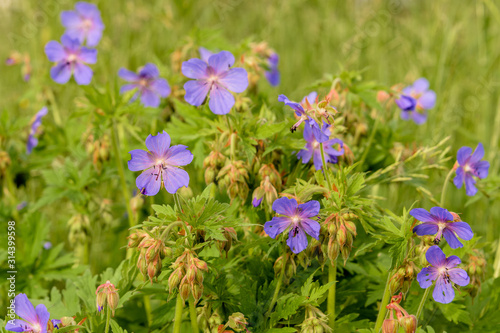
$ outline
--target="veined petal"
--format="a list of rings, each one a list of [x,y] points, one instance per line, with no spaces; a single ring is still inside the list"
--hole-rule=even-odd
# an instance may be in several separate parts
[[[201,59],[202,60],[208,64],[208,60],[214,53],[203,47],[199,47],[199,51]]]
[[[186,102],[194,106],[199,106],[202,104],[206,97],[210,88],[210,86],[207,81],[203,80],[193,80],[185,83],[184,88],[186,92],[185,97]]]
[[[38,320],[37,315],[35,311],[35,309],[32,304],[29,300],[26,294],[21,293],[16,296],[14,300],[15,309],[15,313],[20,317],[25,320],[31,323],[36,323]]]
[[[461,147],[457,152],[457,160],[459,164],[459,165],[463,166],[466,162],[468,157],[472,154],[472,148],[468,147]]]
[[[298,205],[296,200],[292,198],[290,199],[286,197],[282,197],[282,198],[277,199],[273,202],[272,209],[279,214],[291,217],[291,216],[295,216]]]
[[[156,167],[145,171],[138,176],[136,180],[136,184],[141,193],[148,196],[152,196],[156,195],[159,191],[161,186],[161,178],[159,175],[159,171]]]
[[[44,304],[40,304],[36,306],[35,311],[37,315],[38,319],[37,323],[39,324],[42,330],[40,333],[46,333],[47,326],[50,316],[50,314]]]
[[[76,82],[80,85],[86,85],[90,84],[91,80],[92,80],[93,72],[91,68],[87,66],[80,63],[76,63],[74,67],[74,77]]]
[[[313,217],[318,215],[320,210],[320,203],[314,199],[303,204],[298,205],[298,209],[299,215],[300,217],[307,218]]]
[[[485,152],[482,143],[478,143],[478,145],[473,153],[470,158],[469,163],[474,164],[480,161],[484,156]]]
[[[214,54],[208,59],[208,63],[214,70],[217,75],[219,75],[225,72],[231,67],[232,67],[235,61],[234,57],[231,52],[225,51],[221,51],[221,52]]]
[[[63,61],[61,61],[51,68],[50,73],[51,78],[56,82],[60,84],[64,84],[68,82],[71,77],[72,74],[71,65],[67,64]]]
[[[421,288],[425,289],[431,286],[433,281],[437,279],[438,275],[438,271],[436,268],[432,267],[424,267],[417,275],[417,280]]]
[[[44,49],[49,61],[54,62],[58,62],[66,58],[66,53],[63,47],[59,42],[55,41],[51,41],[46,44],[45,49]]]
[[[297,154],[297,158],[300,159],[302,159],[302,163],[305,164],[309,162],[312,156],[313,152],[313,151],[307,148],[308,147],[307,143],[305,149],[300,150]]]
[[[323,164],[320,149],[314,149],[313,154],[313,163],[316,170],[322,170],[323,168]]]
[[[240,93],[244,91],[248,86],[248,75],[246,70],[242,68],[232,68],[226,72],[221,74],[218,80],[219,84],[220,83],[229,90],[236,93]]]
[[[418,225],[413,228],[413,232],[417,234],[419,236],[429,235],[433,235],[437,233],[439,228],[436,222],[426,222],[419,225]]]
[[[302,219],[300,223],[303,230],[312,237],[318,240],[319,240],[319,236],[321,227],[319,223],[317,221],[307,218],[303,219]]]
[[[443,231],[443,235],[446,240],[452,249],[460,248],[464,246],[463,245],[458,239],[455,235],[449,228],[445,228]]]
[[[143,89],[141,93],[141,103],[146,107],[158,107],[160,104],[160,98],[156,93],[149,89]]]
[[[439,207],[435,206],[437,207],[433,207],[430,209],[430,213],[437,218],[437,221],[453,221],[453,217],[451,213],[447,210],[443,208]]]
[[[124,68],[121,68],[118,72],[119,77],[127,81],[132,82],[138,81],[140,79],[138,75],[134,72]]]
[[[424,209],[422,208],[417,208],[413,209],[408,213],[416,219],[422,222],[435,222],[436,220],[433,215]]]
[[[127,85],[123,85],[120,89],[120,94],[122,94],[128,91],[135,89],[139,87],[139,85],[135,84],[125,84]]]
[[[314,91],[310,93],[302,99],[301,103],[304,104],[306,100],[306,98],[310,105],[314,104],[318,95],[317,92]]]
[[[164,130],[162,133],[158,132],[159,133],[155,136],[151,135],[151,134],[147,137],[146,142],[146,146],[150,152],[154,153],[156,158],[164,158],[170,145],[171,141],[170,137]]]
[[[455,267],[461,263],[461,259],[457,256],[453,255],[446,259],[445,266],[446,268],[451,269]]]
[[[474,234],[471,228],[468,223],[460,221],[461,222],[452,222],[447,224],[447,228],[454,232],[455,233],[462,239],[467,241],[472,239],[474,235]]]
[[[16,319],[12,320],[7,320],[6,327],[5,325],[5,330],[13,332],[25,332],[25,329],[33,329],[31,325],[25,321],[19,319]]]
[[[476,180],[470,174],[466,174],[464,178],[465,178],[466,195],[470,196],[474,196],[477,192],[477,188],[475,186]]]
[[[487,178],[490,165],[491,164],[487,161],[480,161],[475,164],[475,172],[477,177],[481,179]]]
[[[448,282],[441,276],[440,275],[436,281],[436,285],[433,292],[433,297],[435,301],[441,303],[445,304],[449,303],[454,299],[455,293],[452,285]]]
[[[131,158],[128,162],[128,167],[130,171],[139,171],[148,169],[156,163],[152,154],[140,149],[136,149],[129,152],[131,156]]]
[[[427,79],[423,78],[419,78],[413,83],[412,88],[415,93],[422,93],[428,90],[429,86],[429,83]]]
[[[234,104],[235,104],[235,100],[232,94],[223,87],[218,84],[214,84],[210,92],[209,109],[215,114],[221,115],[229,113]]]
[[[182,187],[188,187],[189,183],[189,174],[184,170],[176,167],[168,166],[163,172],[163,179],[164,185],[168,193],[174,194]]]
[[[193,158],[193,154],[188,150],[187,149],[188,147],[184,145],[177,145],[170,147],[167,152],[165,158],[165,162],[169,165],[180,166],[184,166],[192,162]]]
[[[460,166],[459,166],[456,171],[456,176],[455,176],[453,181],[455,186],[459,189],[462,187],[464,180],[464,176],[463,168]]]
[[[67,28],[72,28],[77,27],[81,24],[81,19],[79,15],[74,11],[62,11],[60,15],[62,25]]]
[[[434,245],[429,248],[426,253],[426,258],[429,263],[433,266],[437,268],[443,267],[445,264],[446,257],[442,250],[436,245]]]
[[[411,111],[411,117],[413,120],[415,124],[420,125],[424,124],[426,122],[427,118],[427,114],[425,111],[421,112],[415,111]]]
[[[296,227],[292,226],[291,230],[290,228],[289,236],[287,240],[287,244],[293,253],[297,254],[304,250],[307,247],[308,243],[307,238],[303,229],[297,226]]]
[[[208,77],[207,72],[207,63],[202,60],[195,58],[189,60],[182,63],[182,65],[181,70],[183,75],[189,78],[194,79],[204,79]]]
[[[302,106],[298,103],[290,101],[286,96],[282,94],[283,95],[279,95],[278,100],[279,102],[283,102],[285,105],[290,107],[294,110],[295,110],[296,115],[300,117],[300,116],[305,115],[305,112]]]
[[[97,46],[102,37],[103,30],[104,26],[100,27],[98,24],[94,23],[94,27],[89,31],[88,30],[87,39],[87,44],[89,47],[93,47]]]
[[[289,226],[291,222],[290,218],[286,217],[273,217],[271,221],[266,222],[264,226],[264,231],[265,231],[267,235],[274,239],[275,238],[280,234]]]
[[[431,109],[435,106],[436,98],[436,94],[434,91],[430,90],[423,93],[417,101],[417,106],[425,110]]]
[[[450,278],[451,281],[456,284],[460,286],[466,286],[470,283],[470,278],[465,270],[460,268],[453,268],[448,271]]]

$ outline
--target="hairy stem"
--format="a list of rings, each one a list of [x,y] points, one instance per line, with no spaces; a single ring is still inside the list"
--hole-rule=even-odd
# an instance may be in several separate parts
[[[393,271],[389,272],[383,295],[378,314],[375,326],[375,333],[379,332],[381,328],[386,315],[387,310],[386,306],[387,306],[389,302],[391,297],[390,288],[390,281],[392,273],[392,272]]]
[[[329,288],[328,297],[327,310],[329,321],[329,325],[332,330],[334,330],[335,318],[336,317],[335,310],[336,287],[337,260],[334,261],[329,264],[329,268],[328,281],[329,283],[333,282],[333,285]]]
[[[327,166],[326,164],[324,150],[323,143],[320,143],[320,147],[322,162],[322,167],[324,176],[328,186],[328,193],[330,197],[330,192],[333,190],[331,185],[330,180],[327,174]]]
[[[108,304],[106,307],[107,308],[106,315],[106,316],[105,333],[108,333],[109,332],[110,322],[110,318],[111,310]]]
[[[180,333],[181,331],[182,313],[184,302],[180,294],[178,294],[176,302],[175,315],[174,320],[174,324],[173,333]]]
[[[417,311],[416,315],[417,321],[418,321],[423,310],[424,305],[429,294],[431,289],[431,287],[428,287],[425,292],[422,298]]]
[[[199,331],[197,319],[196,307],[194,299],[191,295],[189,298],[189,306],[191,323],[192,331],[194,333],[198,333]]]

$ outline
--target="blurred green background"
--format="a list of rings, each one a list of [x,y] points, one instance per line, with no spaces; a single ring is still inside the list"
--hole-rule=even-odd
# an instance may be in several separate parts
[[[93,81],[103,85],[115,82],[119,67],[134,69],[150,61],[159,64],[163,76],[174,86],[181,74],[173,72],[170,65],[172,51],[192,42],[210,48],[234,50],[243,40],[266,41],[280,56],[281,85],[277,88],[266,87],[272,107],[283,108],[275,99],[282,93],[296,100],[300,99],[311,84],[325,73],[337,73],[344,69],[362,71],[364,78],[389,87],[397,83],[410,84],[419,77],[426,77],[437,94],[437,106],[430,111],[427,123],[420,127],[410,122],[401,122],[402,133],[420,145],[431,145],[450,135],[452,157],[463,144],[474,148],[481,141],[485,146],[486,158],[491,164],[488,186],[498,186],[498,151],[500,131],[499,93],[500,27],[500,1],[458,1],[454,0],[432,1],[401,0],[387,1],[316,1],[304,0],[270,1],[264,0],[154,1],[94,1],[101,11],[106,28],[98,50],[98,63],[93,67],[95,74]],[[52,89],[64,119],[74,112],[81,93],[75,84],[61,86],[49,81],[50,65],[42,49],[49,40],[58,40],[63,31],[59,18],[60,11],[73,9],[74,1],[64,0],[16,1],[0,0],[0,54],[5,60],[13,50],[30,54],[32,69],[31,80],[24,82],[18,66],[1,66],[0,85],[0,110],[11,117],[24,119],[23,136],[27,135],[26,128],[33,114],[46,103],[47,91]],[[496,197],[485,198],[480,193],[472,200],[466,197],[464,189],[458,190],[450,185],[447,208],[463,214],[476,232],[491,241],[497,239],[499,230],[496,216],[500,214]],[[420,197],[413,188],[403,185],[391,185],[377,194],[388,198],[386,206],[399,214],[403,206],[408,207]],[[432,178],[430,187],[437,198],[445,176],[444,171],[440,177]],[[71,144],[79,142],[80,138],[68,136],[66,144],[68,152],[73,149]],[[430,208],[431,203],[423,201],[420,206]],[[61,220],[67,220],[68,216],[61,216]],[[387,112],[398,112],[395,108]]]

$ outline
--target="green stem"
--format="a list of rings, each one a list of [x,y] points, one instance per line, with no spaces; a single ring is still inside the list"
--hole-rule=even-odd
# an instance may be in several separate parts
[[[386,306],[387,306],[389,302],[391,297],[390,288],[390,281],[392,274],[392,270],[388,275],[387,281],[385,287],[383,296],[382,301],[380,305],[379,312],[377,318],[374,332],[377,333],[379,332],[381,328],[386,315],[387,310]]]
[[[363,150],[363,154],[359,161],[359,163],[357,167],[358,170],[362,170],[362,167],[365,160],[367,156],[375,136],[379,123],[379,119],[378,115],[375,119],[375,120],[372,131],[368,140],[367,145],[364,151]]]
[[[321,153],[322,162],[323,168],[322,166],[324,176],[328,186],[328,193],[330,197],[330,193],[333,189],[331,185],[330,180],[327,174],[327,169],[328,169],[326,164],[324,150],[323,143],[320,143],[320,147]]]
[[[445,196],[448,185],[452,176],[455,171],[453,167],[447,175],[442,189],[440,201],[440,206],[443,207],[444,207],[445,200]]]
[[[420,316],[423,310],[424,305],[429,294],[431,289],[432,288],[428,287],[425,292],[422,298],[417,311],[416,316],[418,322],[420,317]]]
[[[329,319],[329,325],[332,330],[334,330],[335,318],[336,317],[335,310],[336,287],[336,278],[337,266],[337,262],[336,260],[332,262],[331,262],[329,266],[328,282],[330,283],[333,282],[333,284],[329,289],[328,296],[327,311]]]
[[[199,331],[197,319],[196,306],[194,300],[193,296],[189,297],[189,303],[190,317],[191,321],[192,333],[198,333]]]
[[[148,325],[149,329],[151,327],[152,321],[152,309],[150,299],[148,295],[144,295],[143,297],[144,307],[145,312]]]
[[[119,147],[119,140],[115,121],[113,119],[112,130],[112,144],[113,148],[121,184],[123,196],[125,201],[127,212],[128,214],[129,226],[132,227],[135,225],[135,220],[134,222],[133,213],[130,204],[130,197],[127,186],[125,178],[124,168],[123,167],[122,160]]]
[[[47,96],[50,102],[51,108],[52,106],[52,111],[51,113],[53,114],[54,122],[58,127],[61,127],[62,123],[58,107],[52,90],[50,89],[48,89],[48,91]]]
[[[266,314],[266,317],[269,317],[278,298],[280,289],[284,278],[286,266],[286,262],[285,262],[280,273],[277,284],[275,289],[274,294],[272,299],[268,310]]]
[[[178,294],[176,302],[175,315],[174,320],[174,324],[173,333],[181,333],[182,311],[184,303],[184,302],[180,294]]]
[[[110,322],[110,316],[111,310],[109,306],[109,305],[106,306],[107,310],[106,319],[105,329],[105,333],[108,333],[109,332]]]

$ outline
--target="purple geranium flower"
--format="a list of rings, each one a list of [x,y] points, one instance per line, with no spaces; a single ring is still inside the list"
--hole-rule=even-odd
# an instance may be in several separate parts
[[[41,304],[37,305],[35,309],[29,300],[26,295],[21,293],[16,296],[14,300],[15,313],[22,319],[16,319],[8,320],[5,328],[7,331],[18,332],[26,332],[47,333],[47,326],[50,316],[45,305]]]
[[[208,64],[208,60],[214,53],[207,49],[203,47],[199,47],[199,51],[201,59]]]
[[[455,186],[460,189],[465,182],[466,194],[469,196],[473,196],[477,193],[477,189],[475,186],[476,181],[473,176],[483,179],[487,177],[490,165],[488,161],[480,161],[484,156],[484,149],[482,143],[480,143],[472,154],[472,148],[468,147],[463,147],[458,150],[457,155],[457,161],[459,166],[456,170],[456,176],[454,179]]]
[[[308,243],[305,232],[319,241],[320,224],[311,218],[319,214],[320,209],[320,205],[318,201],[313,200],[303,204],[298,205],[296,200],[284,197],[274,201],[272,207],[274,211],[283,216],[273,217],[271,221],[266,222],[264,226],[264,230],[271,238],[275,238],[289,227],[290,229],[287,244],[293,253],[298,253],[302,251],[306,248]]]
[[[435,243],[438,244],[442,236],[444,237],[452,249],[463,247],[463,244],[457,239],[456,235],[458,235],[461,239],[466,240],[472,239],[473,235],[472,229],[470,227],[466,222],[458,221],[460,222],[453,222],[454,219],[452,214],[446,209],[439,207],[432,207],[430,213],[421,208],[412,209],[409,214],[423,223],[414,227],[413,231],[419,236],[432,235],[436,234]]]
[[[97,50],[84,47],[82,47],[80,42],[76,39],[73,39],[66,35],[63,35],[61,39],[62,45],[56,41],[51,41],[46,44],[45,48],[45,52],[49,60],[57,64],[51,68],[50,74],[53,80],[58,83],[63,84],[67,83],[74,73],[75,81],[80,85],[88,85],[91,81],[94,72],[87,66],[83,64],[87,63],[90,64],[95,64],[97,60]]]
[[[48,111],[47,107],[43,107],[42,109],[38,111],[33,120],[31,124],[31,126],[27,143],[27,154],[31,154],[33,148],[37,146],[38,144],[38,140],[35,136],[37,133],[38,128],[41,126],[42,119],[46,114],[47,116]]]
[[[187,77],[195,80],[188,81],[183,85],[186,92],[185,99],[189,104],[196,106],[200,106],[204,101],[209,92],[209,107],[212,112],[220,115],[229,113],[235,102],[234,96],[229,91],[240,93],[244,91],[248,85],[248,76],[246,70],[242,68],[229,68],[234,65],[235,58],[229,51],[222,51],[208,57],[206,62],[200,59],[194,58],[182,63],[182,73]]]
[[[166,79],[159,78],[159,72],[156,66],[151,63],[147,63],[139,72],[138,74],[124,68],[119,70],[118,75],[123,79],[132,83],[121,86],[120,94],[134,89],[138,89],[132,100],[135,100],[140,94],[141,102],[145,107],[158,107],[160,104],[160,97],[166,98],[170,94],[171,89]]]
[[[307,142],[305,148],[298,153],[297,156],[305,164],[309,162],[312,156],[316,170],[321,170],[323,166],[321,154],[320,143],[318,142],[313,134],[313,129],[307,122],[304,131],[304,138]],[[343,155],[344,151],[343,146],[343,142],[339,139],[333,139],[323,142],[323,146],[325,155],[325,163],[338,163],[338,156]],[[334,144],[339,144],[339,149],[335,149]]]
[[[93,47],[98,44],[102,36],[102,32],[104,29],[104,25],[101,18],[100,12],[95,4],[84,2],[77,2],[75,5],[75,11],[63,11],[61,14],[61,20],[63,25],[66,29],[66,34],[70,37],[77,40],[82,44],[86,40],[88,46]]]
[[[306,105],[306,100],[311,105],[315,104],[318,96],[317,92],[314,91],[310,93],[302,99],[301,104],[302,106]]]
[[[183,145],[177,145],[170,147],[171,140],[169,135],[164,130],[163,133],[159,133],[155,136],[149,135],[145,142],[149,152],[139,149],[130,151],[131,159],[128,163],[128,166],[131,171],[137,171],[146,170],[136,179],[136,184],[142,194],[150,196],[156,195],[163,184],[168,193],[174,194],[180,188],[189,185],[189,176],[187,172],[179,168],[179,166],[184,166],[190,163],[193,159],[193,154]]]
[[[426,255],[426,260],[433,266],[424,267],[417,277],[420,287],[425,289],[431,286],[433,281],[436,281],[435,287],[433,293],[433,297],[435,301],[446,304],[451,302],[454,298],[455,294],[454,289],[451,283],[452,282],[460,286],[465,286],[469,284],[470,279],[466,271],[460,268],[454,268],[462,262],[459,257],[453,255],[447,258],[441,249],[436,244],[427,250]]]
[[[279,57],[276,53],[272,53],[269,57],[268,60],[269,68],[270,70],[265,72],[265,76],[271,85],[271,86],[275,86],[279,85],[280,81],[280,73],[278,69]]]
[[[429,89],[429,82],[424,78],[420,78],[415,81],[413,85],[403,89],[401,97],[395,101],[398,106],[402,111],[401,115],[402,119],[407,120],[412,119],[417,124],[423,124],[427,118],[427,114],[426,110],[433,108],[435,104],[436,98],[435,92]]]

